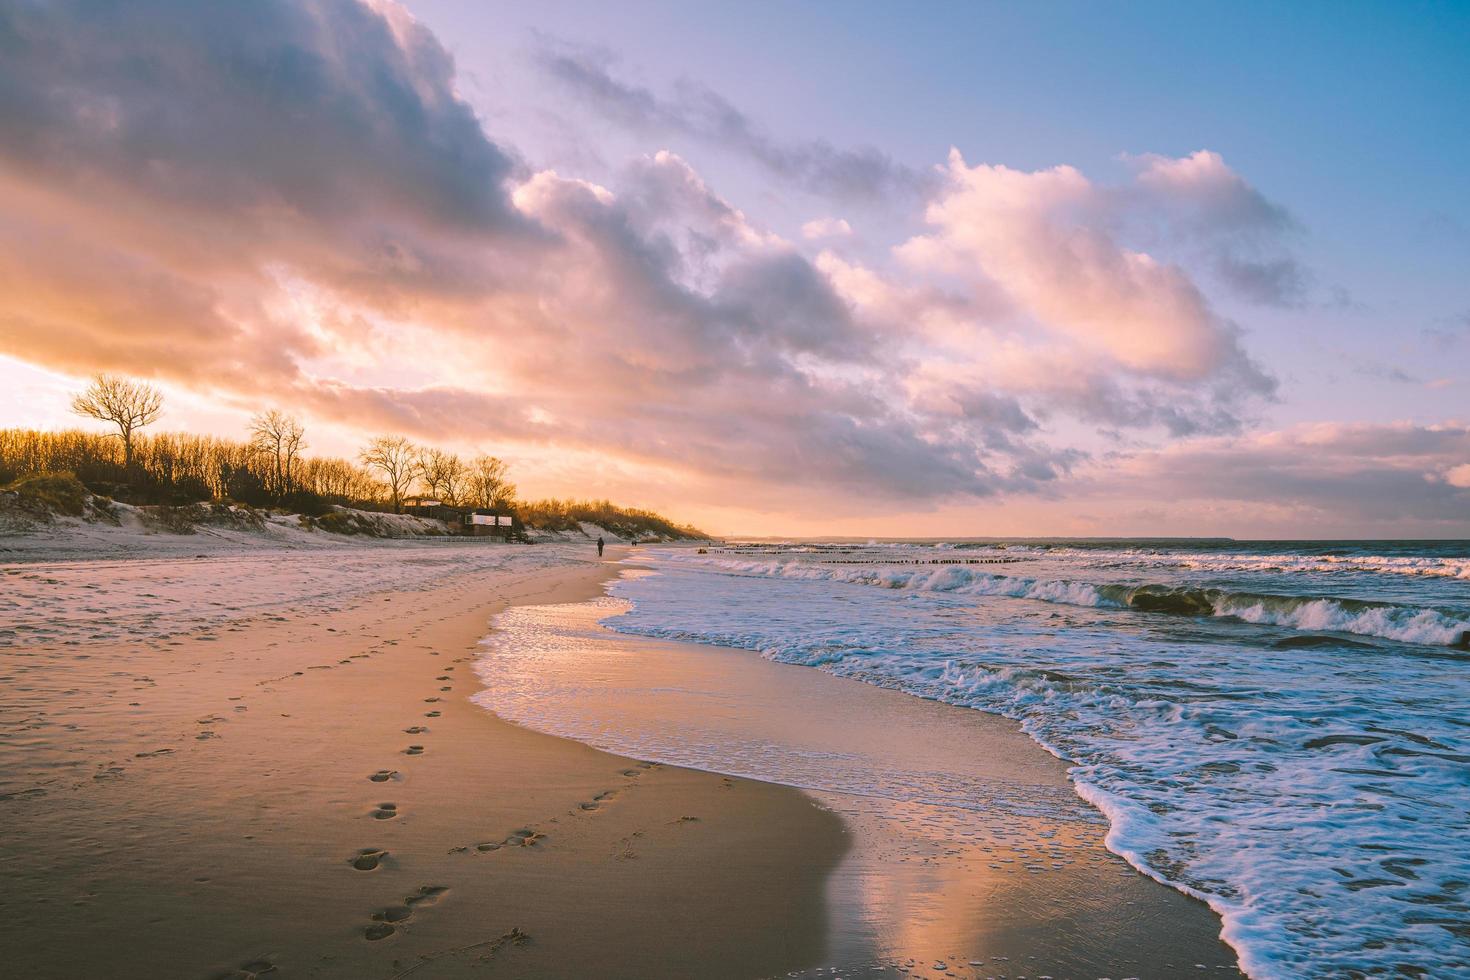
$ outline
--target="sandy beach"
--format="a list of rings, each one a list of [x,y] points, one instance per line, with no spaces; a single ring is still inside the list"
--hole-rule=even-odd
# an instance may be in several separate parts
[[[831,975],[860,961],[874,975],[1020,976],[1028,956],[1070,966],[1077,977],[1110,963],[1144,977],[1204,966],[1217,976],[1234,962],[1205,907],[1133,873],[1103,849],[1099,822],[964,825],[964,838],[944,839],[944,822],[766,782],[621,757],[505,721],[469,699],[484,688],[473,667],[491,618],[513,607],[574,608],[601,595],[624,548],[600,562],[571,547],[484,548],[471,558],[447,548],[239,555],[4,567],[11,630],[0,649],[0,808],[7,887],[0,895],[7,972],[24,977],[594,977]],[[990,748],[983,770],[1012,793],[1016,780],[1066,795],[1063,767],[1004,722],[856,684],[899,727],[920,712],[929,731],[963,732],[963,749]],[[763,671],[797,671],[803,698],[820,699],[823,685],[852,683],[720,650],[696,669],[674,649],[643,644],[638,664],[671,684],[734,679],[734,656]],[[1004,873],[1038,834],[1068,858],[1051,876]],[[330,586],[333,563],[360,563],[350,590]],[[762,711],[760,674],[730,692]],[[588,688],[610,681],[600,662],[588,661]],[[279,587],[283,577],[298,581],[298,602]],[[969,964],[982,946],[991,959]]]
[[[7,974],[34,978],[287,976],[362,977],[487,975],[520,976],[757,976],[813,964],[823,949],[822,882],[846,846],[839,821],[794,790],[638,763],[508,725],[465,699],[477,686],[468,662],[492,614],[513,602],[565,601],[596,594],[610,566],[563,557],[550,569],[458,573],[419,591],[370,593],[331,612],[294,614],[288,601],[219,627],[143,642],[69,640],[9,646],[3,652],[3,862],[9,886],[0,897]]]

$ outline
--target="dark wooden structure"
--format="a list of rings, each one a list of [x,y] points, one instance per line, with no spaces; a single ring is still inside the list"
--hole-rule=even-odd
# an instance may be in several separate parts
[[[473,536],[483,536],[509,538],[515,535],[515,520],[513,516],[500,514],[492,510],[476,509],[463,514],[462,525],[465,534]]]

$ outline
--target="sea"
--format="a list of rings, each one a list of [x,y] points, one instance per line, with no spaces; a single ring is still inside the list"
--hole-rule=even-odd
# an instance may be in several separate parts
[[[1106,845],[1141,872],[1213,906],[1246,972],[1255,977],[1470,976],[1470,541],[1275,541],[1110,539],[732,543],[718,546],[641,549],[637,560],[655,573],[623,576],[610,590],[620,602],[602,624],[618,632],[734,648],[1017,721],[1030,738],[1067,763],[1075,792],[1108,820]]]

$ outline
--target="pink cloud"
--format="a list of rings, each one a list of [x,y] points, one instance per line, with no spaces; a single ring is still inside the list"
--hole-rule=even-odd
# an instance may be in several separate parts
[[[1073,167],[1061,166],[1046,171],[1024,172],[997,165],[969,166],[956,150],[950,153],[945,187],[925,215],[933,230],[911,240],[896,250],[911,268],[996,283],[1039,327],[1059,334],[1130,371],[1177,381],[1199,381],[1230,369],[1265,390],[1265,377],[1240,348],[1238,331],[1215,314],[1200,290],[1181,267],[1122,245],[1110,231],[1109,197]]]

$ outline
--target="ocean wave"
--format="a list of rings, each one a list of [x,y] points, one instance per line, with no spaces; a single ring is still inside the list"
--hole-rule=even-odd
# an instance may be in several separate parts
[[[1366,574],[1470,581],[1470,557],[1459,555],[1393,555],[1338,549],[1307,551],[1212,551],[1144,545],[1112,547],[1012,542],[940,542],[923,547],[940,550],[981,551],[988,553],[1033,556],[1088,564],[1179,570],[1213,574]],[[760,554],[790,554],[800,552],[913,549],[919,546],[898,542],[871,542],[867,544],[766,544],[729,547],[728,552]]]
[[[1145,612],[1232,618],[1249,623],[1300,630],[1339,632],[1423,645],[1470,647],[1470,616],[1455,610],[1323,596],[1289,596],[1151,584],[1092,583],[1065,579],[1046,579],[992,573],[962,566],[832,566],[798,561],[717,559],[703,563],[729,573],[784,579],[833,581],[891,589],[1006,597],[1090,607],[1130,608]]]
[[[1040,549],[1052,558],[1104,562],[1111,561],[1139,567],[1169,568],[1212,573],[1307,573],[1316,574],[1359,573],[1470,580],[1470,558],[1438,555],[1389,555],[1332,551],[1313,553],[1225,551],[1219,552],[1149,548],[1087,548],[1056,547]],[[1010,551],[1035,550],[1012,544]]]
[[[1341,554],[1304,555],[1298,554],[1246,554],[1242,553],[1202,554],[1171,553],[1164,555],[1140,556],[1136,554],[1127,555],[1132,560],[1145,565],[1151,563],[1189,570],[1214,573],[1231,572],[1302,573],[1325,574],[1360,572],[1365,573],[1470,580],[1470,559],[1432,556],[1396,556]]]

